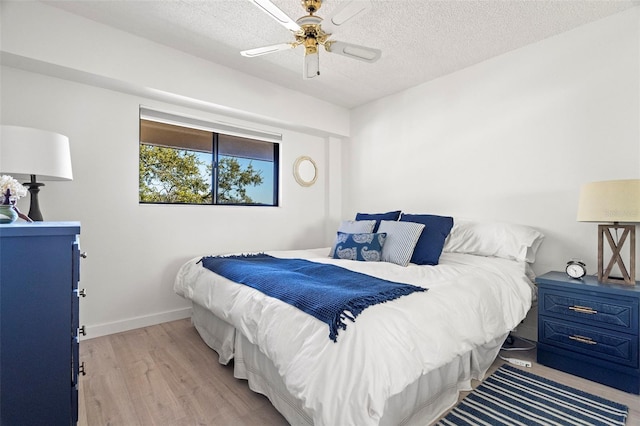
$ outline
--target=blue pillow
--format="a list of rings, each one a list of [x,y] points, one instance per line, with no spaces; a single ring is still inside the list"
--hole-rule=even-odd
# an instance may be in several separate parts
[[[417,243],[411,259],[411,263],[422,265],[437,265],[446,239],[452,229],[454,221],[452,217],[439,216],[423,214],[419,215],[411,214],[403,214],[399,221],[422,223],[425,227]]]
[[[376,223],[372,232],[377,232],[378,229],[382,220],[392,221],[396,221],[400,218],[401,211],[390,211],[392,212],[372,214],[364,213],[357,213],[355,220],[357,221],[366,220],[376,220]]]
[[[354,221],[349,220],[347,221],[342,221],[339,227],[338,232],[347,233],[369,233],[373,232],[374,227],[378,227],[375,220],[368,220]],[[333,258],[335,251],[335,246],[336,248],[335,241],[328,256]]]
[[[338,259],[345,259],[361,261],[381,261],[382,255],[382,249],[387,236],[387,233],[366,233],[350,234],[338,231],[335,246],[335,250],[333,254],[333,258]]]

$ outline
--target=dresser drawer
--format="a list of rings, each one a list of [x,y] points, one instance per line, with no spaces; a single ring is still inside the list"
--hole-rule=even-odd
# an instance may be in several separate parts
[[[600,295],[594,296],[566,291],[541,288],[539,294],[539,315],[548,316],[553,316],[559,319],[564,319],[618,331],[638,336],[638,299],[619,297],[615,299],[604,297]]]
[[[539,342],[546,344],[584,354],[588,356],[635,368],[639,367],[638,338],[627,334],[617,333],[552,318],[540,317],[539,330]]]

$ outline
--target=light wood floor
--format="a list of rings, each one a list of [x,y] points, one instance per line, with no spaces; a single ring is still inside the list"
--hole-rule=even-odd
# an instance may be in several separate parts
[[[268,399],[249,390],[247,382],[233,378],[233,367],[219,364],[217,354],[202,341],[188,319],[184,319],[117,334],[82,341],[80,345],[80,361],[85,363],[86,376],[80,378],[79,395],[79,426],[121,426],[240,425],[280,426],[288,423],[272,406]],[[640,396],[630,394],[535,364],[528,371],[629,406],[628,426],[640,426]],[[507,356],[535,361],[533,352],[511,352]],[[491,367],[490,374],[503,363],[499,358]]]

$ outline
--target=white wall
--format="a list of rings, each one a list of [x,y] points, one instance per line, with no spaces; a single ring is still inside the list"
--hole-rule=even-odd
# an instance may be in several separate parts
[[[546,236],[534,268],[537,273],[563,269],[569,258],[585,259],[590,273],[596,272],[597,228],[595,224],[575,222],[580,185],[592,181],[640,177],[640,7],[628,11],[503,55],[431,82],[368,104],[351,111],[351,141],[345,145],[343,160],[345,187],[343,194],[344,210],[349,215],[359,211],[383,211],[401,209],[407,212],[451,215],[477,219],[528,224],[542,231]]]
[[[89,294],[81,303],[81,322],[87,326],[88,338],[182,317],[189,316],[189,303],[172,293],[173,280],[180,265],[193,256],[226,252],[317,247],[327,245],[326,225],[341,209],[334,194],[340,194],[339,183],[329,180],[332,168],[340,168],[335,146],[348,129],[348,113],[343,109],[218,66],[35,2],[2,2],[1,123],[53,130],[70,137],[74,180],[70,182],[47,182],[39,196],[45,220],[76,220],[82,222],[81,246],[88,254],[81,267],[81,285]],[[140,104],[204,119],[221,121],[282,134],[280,207],[145,205],[138,204],[138,109]],[[315,185],[305,189],[294,182],[291,166],[299,155],[310,155],[319,166],[319,179]],[[302,103],[318,108],[317,121],[304,124],[309,116],[296,107]],[[28,199],[21,199],[18,207],[28,212]]]

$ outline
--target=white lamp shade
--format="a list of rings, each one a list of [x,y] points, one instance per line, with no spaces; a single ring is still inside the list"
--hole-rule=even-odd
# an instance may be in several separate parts
[[[31,128],[16,126],[2,125],[0,137],[0,173],[12,176],[17,179],[29,179],[31,175],[36,175],[39,180],[73,180],[72,169],[68,137],[57,133]]]
[[[581,189],[578,211],[577,220],[585,222],[612,222],[635,223],[640,222],[640,179],[631,179],[627,180],[618,180],[595,182],[583,185]]]

